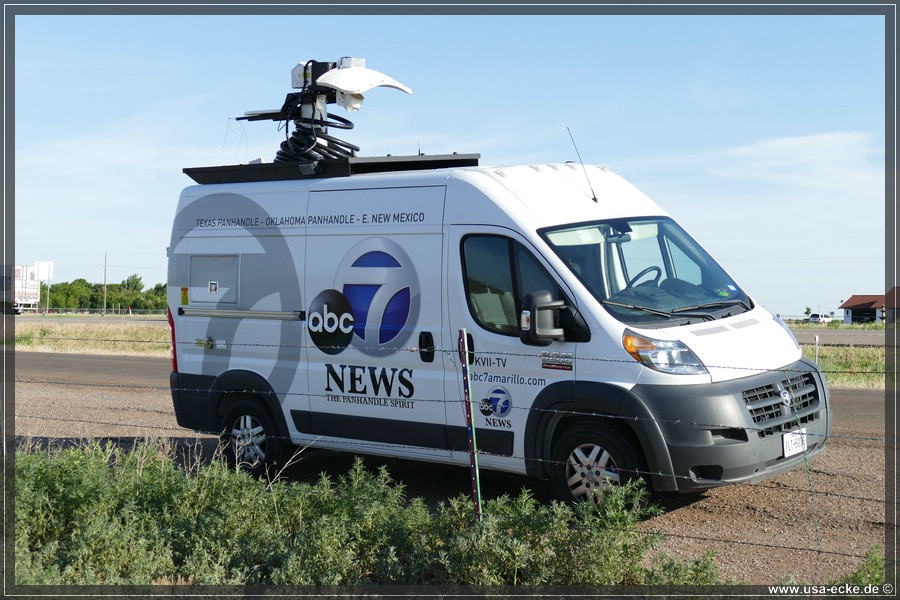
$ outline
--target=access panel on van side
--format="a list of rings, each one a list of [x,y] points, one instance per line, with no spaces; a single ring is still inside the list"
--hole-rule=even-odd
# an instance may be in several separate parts
[[[196,196],[184,195],[177,211],[169,252],[169,306],[173,312],[179,372],[217,378],[230,371],[251,372],[263,379],[276,394],[280,403],[299,404],[305,401],[302,374],[298,378],[297,367],[303,360],[305,338],[302,317],[305,301],[301,293],[301,270],[304,266],[306,195],[304,190],[286,188],[278,193],[215,193]],[[249,389],[245,381],[233,381],[233,389]],[[217,413],[207,418],[214,422]]]
[[[440,352],[421,352],[421,348],[445,348],[448,342],[441,326],[442,302],[441,291],[443,187],[421,187],[314,192],[310,194],[304,288],[310,301],[307,305],[309,412],[294,411],[290,417],[300,433],[331,438],[338,448],[363,452],[384,451],[384,444],[392,445],[392,453],[413,456],[449,456],[443,390],[445,355]]]

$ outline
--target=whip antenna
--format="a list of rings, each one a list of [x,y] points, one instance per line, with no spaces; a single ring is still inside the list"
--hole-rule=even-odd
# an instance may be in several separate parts
[[[569,127],[567,125],[567,130],[569,134],[570,138],[572,142],[586,178],[591,192],[593,201],[597,204],[598,200],[592,186],[590,179],[587,174],[585,167],[576,143]]]

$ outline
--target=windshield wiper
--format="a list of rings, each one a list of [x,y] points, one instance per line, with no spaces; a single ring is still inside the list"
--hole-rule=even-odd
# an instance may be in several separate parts
[[[736,299],[734,300],[728,300],[704,303],[685,306],[673,309],[671,313],[682,313],[682,312],[708,308],[721,308],[739,305],[743,307],[747,311],[753,310],[744,300]]]
[[[620,302],[612,300],[604,299],[601,303],[608,305],[641,311],[671,319],[676,311],[668,312],[638,305]],[[691,313],[678,311],[678,317],[698,317],[707,320],[715,320],[712,316],[707,313]]]
[[[629,309],[638,310],[652,314],[669,318],[673,317],[672,313],[650,308],[648,307],[605,299],[600,302],[607,305],[620,307]]]

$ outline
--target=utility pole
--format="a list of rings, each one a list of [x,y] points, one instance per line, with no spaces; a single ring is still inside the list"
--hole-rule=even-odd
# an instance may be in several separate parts
[[[50,290],[52,275],[53,262],[41,261],[35,263],[35,270],[37,271],[38,293],[37,312],[40,313],[41,308],[40,306],[42,298],[40,292],[40,283],[46,280],[47,289],[46,304],[44,308],[44,314],[49,314]]]
[[[107,255],[105,252],[104,257],[104,266],[103,289],[103,309],[101,315],[104,316],[106,315],[107,299]]]

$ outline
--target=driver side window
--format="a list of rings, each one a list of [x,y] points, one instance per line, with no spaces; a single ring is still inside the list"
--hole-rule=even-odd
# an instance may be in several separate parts
[[[542,266],[523,245],[511,239],[494,235],[470,235],[462,241],[462,259],[469,310],[476,322],[487,330],[506,335],[519,335],[518,315],[522,309],[522,300],[525,294],[542,289],[548,290],[557,298],[561,297],[559,287]]]

